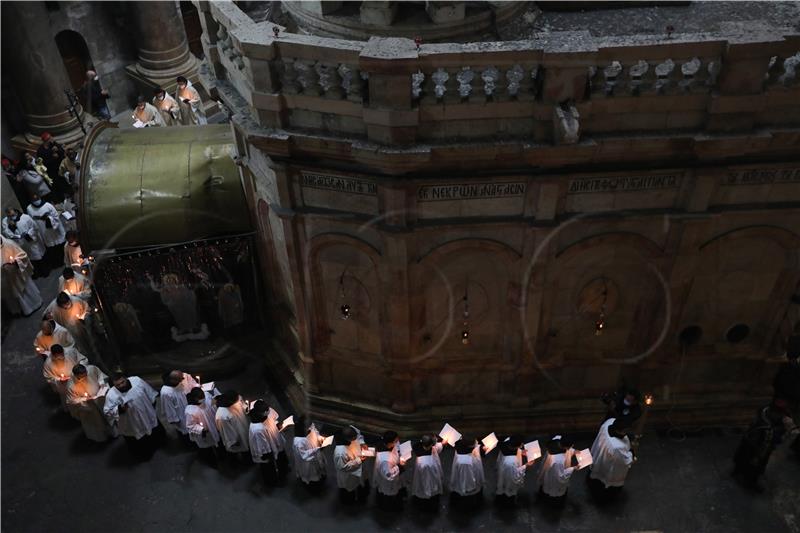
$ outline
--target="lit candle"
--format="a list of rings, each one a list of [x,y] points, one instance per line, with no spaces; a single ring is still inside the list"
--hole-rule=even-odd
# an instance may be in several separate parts
[[[88,399],[89,396],[87,391],[86,393],[85,391],[84,396],[84,397]]]
[[[201,384],[201,380],[199,375],[196,375],[195,377],[198,384],[199,385]]]
[[[645,404],[649,406],[652,405],[653,401],[653,396],[649,394],[645,396]]]
[[[65,376],[62,372],[60,375],[61,380],[63,381],[65,378]]]

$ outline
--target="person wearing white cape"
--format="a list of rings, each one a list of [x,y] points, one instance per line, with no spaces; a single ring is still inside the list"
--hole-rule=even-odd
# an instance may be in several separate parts
[[[572,466],[574,454],[573,441],[569,437],[557,435],[549,442],[547,456],[544,461],[539,475],[540,485],[540,499],[556,506],[560,506],[564,504],[572,475],[576,471],[576,467]]]
[[[42,369],[43,375],[46,381],[50,384],[52,389],[59,395],[63,409],[67,411],[66,396],[67,382],[70,378],[74,366],[78,364],[88,364],[87,358],[73,347],[63,347],[57,344],[53,344],[50,348],[50,353],[45,360]]]
[[[435,510],[438,506],[439,497],[443,492],[443,481],[444,475],[439,455],[443,448],[443,442],[437,442],[437,435],[424,435],[414,449],[416,455],[412,477],[411,493],[419,505],[429,510]]]
[[[232,454],[244,454],[249,452],[249,422],[245,409],[246,404],[239,393],[233,390],[229,390],[215,397],[216,408],[215,423],[226,451]]]
[[[76,272],[71,268],[65,267],[58,281],[59,291],[86,300],[92,296],[91,283],[87,277],[80,273]]]
[[[68,294],[62,291],[57,296],[48,306],[45,311],[45,316],[53,319],[60,325],[67,329],[73,338],[78,349],[85,352],[90,353],[89,334],[86,322],[91,310],[88,304],[80,298]]]
[[[593,493],[602,498],[610,498],[620,491],[624,485],[626,477],[635,459],[629,438],[625,434],[626,427],[622,419],[610,418],[601,425],[599,432],[591,447],[591,453],[593,460],[588,479]]]
[[[534,464],[534,460],[525,461],[522,448],[523,444],[523,440],[519,437],[515,436],[511,436],[500,445],[500,451],[498,455],[497,470],[497,476],[496,499],[499,504],[505,504],[509,505],[515,502],[518,491],[524,484],[527,468]]]
[[[278,469],[276,464],[280,455],[285,457],[283,437],[279,432],[276,439],[270,426],[275,426],[275,421],[271,421],[268,415],[269,408],[264,400],[257,400],[249,412],[250,425],[249,430],[249,444],[251,456],[254,463],[259,464],[264,482],[268,486],[274,484],[278,478]]]
[[[187,405],[185,409],[186,427],[190,440],[195,443],[199,451],[200,456],[212,464],[216,464],[217,458],[216,449],[220,442],[220,436],[216,427],[215,418],[216,411],[211,394],[200,387],[195,387],[186,395]]]
[[[456,504],[471,505],[476,504],[480,501],[484,482],[484,475],[480,444],[475,438],[463,437],[456,444],[456,448],[451,469],[451,473],[449,486]]]
[[[292,445],[294,467],[297,478],[310,488],[319,488],[326,478],[326,462],[323,450],[320,446],[322,439],[314,424],[310,424],[304,436],[296,435],[293,440]],[[298,418],[295,425],[296,431],[304,428],[305,424],[302,418]]]
[[[361,444],[358,439],[358,435],[352,426],[346,426],[337,437],[338,442],[334,450],[334,465],[337,475],[337,484],[339,488],[340,500],[346,504],[354,503],[359,500],[366,500],[368,492],[361,455]]]
[[[57,249],[62,247],[65,240],[65,229],[62,223],[60,215],[54,206],[49,202],[44,201],[39,195],[33,194],[31,202],[26,209],[27,214],[36,222],[40,234],[47,249],[45,253],[45,259],[52,257],[58,253]],[[50,264],[54,263],[50,260]]]
[[[130,451],[133,456],[140,459],[149,459],[154,452],[159,440],[163,435],[163,430],[158,422],[154,405],[158,393],[146,382],[137,376],[128,377],[121,372],[114,372],[111,378],[113,386],[106,395],[103,412],[110,425],[117,430],[119,434],[123,436]]]
[[[2,256],[2,299],[11,314],[28,316],[42,306],[42,299],[39,291],[32,279],[33,267],[26,252],[19,246],[10,240],[0,236],[0,252]]]
[[[63,327],[58,324],[52,319],[43,319],[41,323],[40,330],[37,334],[33,343],[34,349],[39,356],[45,358],[49,355],[52,344],[58,344],[64,347],[70,347],[74,345],[74,340],[70,333]]]
[[[85,435],[87,439],[97,442],[103,442],[113,435],[112,431],[101,411],[105,398],[107,376],[97,367],[93,365],[78,364],[73,367],[72,376],[66,384],[66,402],[69,411],[73,417],[80,421]]]
[[[162,385],[157,403],[157,415],[167,434],[172,438],[181,436],[186,441],[188,433],[186,426],[186,408],[188,404],[186,396],[192,389],[198,386],[197,381],[190,375],[179,370],[173,370],[162,375]]]
[[[26,252],[34,268],[33,276],[37,277],[45,275],[42,262],[46,251],[44,242],[40,234],[38,226],[34,220],[27,214],[15,208],[9,208],[6,210],[7,216],[2,219],[2,235],[7,238],[12,240]]]
[[[405,465],[405,461],[400,458],[398,450],[399,442],[399,435],[395,432],[390,430],[383,433],[381,444],[377,451],[376,456],[373,477],[376,487],[378,506],[386,510],[399,510],[402,506],[402,502],[404,490],[402,476]]]

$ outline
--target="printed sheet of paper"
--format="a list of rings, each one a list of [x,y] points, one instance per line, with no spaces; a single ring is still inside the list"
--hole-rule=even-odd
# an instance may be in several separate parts
[[[412,446],[411,441],[406,441],[401,443],[398,448],[398,452],[400,459],[405,461],[409,460],[412,456]]]
[[[145,123],[142,122],[138,119],[136,119],[133,124],[133,127],[136,128],[143,128],[145,127]]]
[[[537,439],[525,444],[524,447],[528,461],[536,460],[541,457],[541,449]]]
[[[203,383],[201,386],[202,390],[207,392],[211,392],[214,390],[215,386],[215,381],[210,381],[212,382]]]
[[[448,445],[454,446],[457,441],[461,439],[462,434],[460,433],[448,423],[446,423],[438,435],[446,441]]]
[[[330,445],[333,443],[334,437],[333,435],[329,436],[328,436],[323,439],[321,444],[320,447],[325,447]]]
[[[282,430],[288,427],[294,425],[294,422],[293,415],[291,415],[285,419],[282,423],[282,425],[281,430]]]
[[[371,447],[366,448],[368,449],[362,449],[361,454],[362,457],[375,457],[376,455],[376,449]]]
[[[590,449],[587,449],[576,451],[575,456],[578,461],[578,468],[582,469],[592,464],[593,464],[593,458],[591,454]]]
[[[487,454],[493,450],[497,445],[499,441],[498,440],[495,433],[493,432],[483,438],[481,442],[486,447],[485,452]]]

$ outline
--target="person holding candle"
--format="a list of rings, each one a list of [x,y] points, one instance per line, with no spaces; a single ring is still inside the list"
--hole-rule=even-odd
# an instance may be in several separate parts
[[[67,267],[63,269],[62,274],[59,278],[59,291],[64,292],[70,295],[75,296],[84,300],[88,300],[92,294],[90,280],[81,273],[77,273],[71,268]]]
[[[111,378],[112,387],[106,395],[103,412],[111,427],[116,429],[124,438],[132,455],[140,459],[149,459],[155,451],[157,445],[163,433],[158,422],[154,405],[158,393],[146,382],[137,376],[127,377],[123,372],[115,372]]]
[[[229,390],[217,396],[214,400],[217,408],[215,416],[215,423],[226,451],[237,456],[249,453],[249,421],[245,410],[246,404],[239,393],[234,390]]]
[[[456,505],[469,506],[478,504],[481,500],[484,479],[484,475],[480,444],[476,439],[469,437],[463,437],[455,444],[455,453],[451,469],[450,486],[452,500]]]
[[[88,364],[87,358],[73,347],[64,347],[58,344],[54,344],[50,346],[50,352],[44,362],[42,370],[44,378],[50,385],[53,390],[58,394],[65,412],[67,410],[66,397],[67,382],[71,375],[74,366],[78,364]]]
[[[166,125],[161,114],[158,109],[151,104],[147,102],[143,96],[138,96],[137,103],[133,111],[132,118],[134,122],[133,126],[136,128],[153,127],[162,127]]]
[[[378,506],[386,510],[400,510],[402,506],[403,493],[405,492],[402,475],[405,467],[405,461],[400,458],[398,448],[400,439],[396,432],[391,430],[384,433],[376,455],[373,478],[376,486]]]
[[[26,252],[34,268],[33,278],[44,276],[48,273],[44,267],[43,260],[46,250],[44,242],[39,232],[38,226],[30,216],[13,207],[9,207],[6,212],[6,216],[2,221],[2,235],[11,240]]]
[[[334,465],[337,475],[337,483],[341,501],[346,504],[352,504],[359,500],[365,500],[368,494],[365,489],[365,482],[361,454],[361,444],[358,440],[358,435],[352,426],[346,426],[337,436],[337,444],[333,453]]]
[[[70,295],[62,291],[57,296],[48,306],[45,312],[45,316],[49,316],[66,329],[67,329],[74,339],[77,347],[83,351],[88,351],[89,344],[88,333],[85,321],[90,312],[90,307],[85,301],[75,296]]]
[[[73,417],[80,421],[85,435],[90,441],[103,442],[113,435],[111,429],[101,411],[105,397],[107,377],[97,366],[78,364],[72,368],[72,375],[66,385],[66,403],[69,411]]]
[[[2,300],[11,314],[28,316],[42,306],[42,300],[39,291],[32,279],[33,267],[25,251],[12,241],[0,235],[0,253],[2,253]]]
[[[524,440],[518,436],[510,436],[500,444],[497,465],[497,475],[496,502],[501,505],[514,505],[519,490],[524,484],[527,469],[534,464],[535,459],[526,459],[523,449]]]
[[[321,487],[326,477],[326,461],[320,445],[322,440],[316,428],[313,424],[306,428],[304,420],[299,416],[295,428],[302,430],[305,429],[305,436],[296,435],[293,440],[292,447],[295,472],[298,479],[304,483],[307,487],[315,489]]]
[[[193,87],[192,83],[183,76],[176,77],[177,87],[175,95],[175,99],[178,103],[180,110],[181,123],[184,125],[202,125],[207,123],[200,96],[197,90]]]
[[[276,463],[278,455],[283,451],[277,449],[275,441],[270,435],[267,425],[269,419],[268,412],[268,407],[263,400],[257,400],[249,412],[250,423],[248,431],[249,448],[253,462],[259,465],[264,482],[268,486],[272,485],[277,481],[278,473]]]
[[[186,395],[187,405],[185,409],[186,427],[190,440],[196,444],[201,455],[211,464],[217,464],[217,447],[220,442],[220,436],[215,423],[215,408],[210,392],[203,391],[201,387],[195,387]]]
[[[84,261],[82,250],[79,241],[79,235],[77,231],[71,230],[66,232],[65,237],[66,241],[63,248],[64,250],[64,266],[74,270],[79,271]]]
[[[55,207],[49,202],[44,201],[39,195],[34,194],[26,210],[28,215],[35,221],[46,247],[45,257],[46,265],[55,266],[59,253],[59,248],[62,247],[65,240],[65,231],[59,214]]]
[[[539,495],[540,499],[554,506],[559,507],[564,505],[571,477],[577,468],[573,465],[574,452],[572,439],[566,436],[556,435],[548,445],[548,453],[539,475],[541,485]]]
[[[414,452],[416,456],[412,477],[411,494],[420,506],[427,510],[433,511],[438,508],[439,497],[443,492],[443,481],[444,475],[439,455],[443,448],[444,441],[438,442],[439,438],[435,435],[424,435],[414,448]]]
[[[178,104],[174,98],[168,94],[166,92],[163,88],[159,87],[154,90],[154,96],[152,102],[153,106],[158,109],[166,126],[173,126],[178,125],[178,120],[180,117],[180,109]]]
[[[616,496],[621,490],[631,466],[636,459],[629,438],[626,434],[628,428],[625,419],[610,418],[603,423],[598,434],[591,447],[591,455],[593,459],[588,479],[592,492],[603,502]]]
[[[49,355],[52,344],[58,344],[64,347],[70,347],[74,345],[74,340],[70,333],[63,327],[59,325],[52,319],[44,319],[41,323],[40,329],[35,338],[33,344],[35,350],[38,355],[45,358]]]
[[[157,403],[157,411],[158,417],[167,434],[173,437],[181,436],[184,442],[188,441],[186,423],[187,394],[193,389],[199,385],[192,376],[179,370],[174,370],[162,374],[163,383]]]

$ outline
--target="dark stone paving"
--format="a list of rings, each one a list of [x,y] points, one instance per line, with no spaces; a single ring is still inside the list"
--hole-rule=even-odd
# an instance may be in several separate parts
[[[756,496],[740,488],[730,476],[730,459],[739,438],[734,430],[706,429],[680,440],[655,433],[647,434],[621,499],[610,506],[599,506],[588,497],[582,473],[574,475],[566,507],[557,513],[537,503],[533,488],[535,469],[529,473],[527,486],[515,510],[496,509],[489,495],[494,486],[495,452],[486,459],[487,485],[483,506],[464,512],[451,509],[444,498],[438,513],[426,513],[407,504],[403,513],[378,512],[373,497],[367,505],[348,509],[339,505],[328,448],[329,476],[326,489],[318,496],[309,494],[292,476],[283,486],[266,489],[253,465],[215,470],[198,461],[194,452],[174,442],[164,446],[148,463],[132,463],[122,439],[98,447],[85,440],[79,425],[61,411],[40,373],[41,364],[29,348],[38,320],[30,318],[13,321],[2,345],[2,529],[9,532],[182,531],[236,532],[243,531],[448,531],[691,532],[722,533],[741,532],[800,533],[800,463],[779,448],[767,472],[767,492]],[[256,360],[236,385],[248,391],[264,391],[260,367]],[[45,295],[53,295],[56,274],[39,282]],[[445,469],[448,473],[452,450],[444,453]]]

